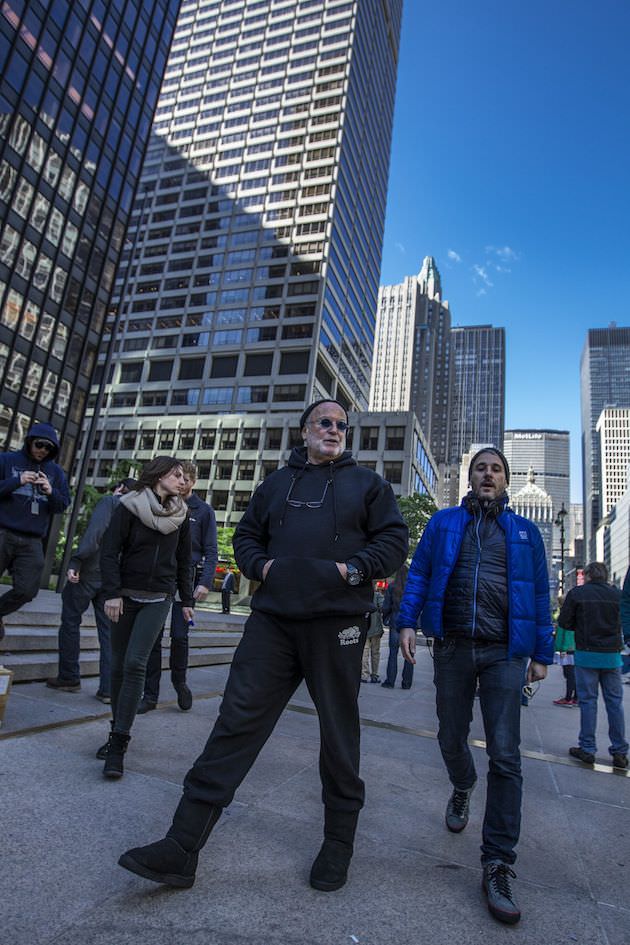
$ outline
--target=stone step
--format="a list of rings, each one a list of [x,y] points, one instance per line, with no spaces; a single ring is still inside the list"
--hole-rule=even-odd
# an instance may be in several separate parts
[[[48,653],[3,653],[2,664],[14,673],[13,682],[23,682],[40,681],[57,675],[58,665],[56,654]],[[189,652],[189,666],[204,666],[231,663],[235,646],[211,646],[207,647],[191,648]],[[87,650],[80,653],[80,668],[82,677],[97,676],[99,671],[99,650]],[[164,648],[162,658],[162,668],[168,668],[168,650]]]
[[[61,602],[59,597],[59,606],[55,609],[23,609],[5,617],[4,624],[7,636],[13,632],[25,628],[53,629],[56,633],[59,627],[61,606]],[[241,631],[245,620],[245,615],[236,613],[226,614],[211,610],[197,609],[194,616],[194,632],[201,630],[224,631]],[[81,624],[82,630],[96,627],[93,609],[90,605],[83,616]],[[170,617],[165,621],[168,627]]]
[[[36,627],[30,628],[11,628],[5,637],[0,643],[0,655],[7,653],[42,652],[52,651],[57,652],[58,646],[58,635],[56,629]],[[189,632],[189,648],[220,646],[236,646],[240,640],[242,633],[226,630],[198,630],[194,629]],[[97,649],[99,645],[97,632],[95,627],[81,627],[80,636],[80,650]],[[170,638],[166,633],[162,644],[168,647]]]

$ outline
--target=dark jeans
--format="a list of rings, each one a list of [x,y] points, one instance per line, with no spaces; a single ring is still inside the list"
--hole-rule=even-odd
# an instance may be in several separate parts
[[[176,690],[186,682],[186,675],[188,664],[188,635],[189,629],[187,621],[183,617],[181,601],[174,601],[172,605],[170,640],[170,657],[169,662],[172,684]],[[162,641],[164,628],[162,628],[151,651],[147,665],[144,693],[144,700],[153,703],[157,703],[159,695],[159,690],[162,667]]]
[[[26,603],[34,599],[39,591],[44,564],[44,557],[42,539],[0,528],[0,576],[7,570],[11,573],[13,587],[0,597],[0,618],[13,613]]]
[[[512,865],[516,858],[515,849],[520,831],[522,788],[520,745],[521,690],[526,661],[522,658],[508,659],[506,645],[474,643],[470,639],[450,640],[444,641],[436,640],[434,646],[434,677],[439,728],[438,740],[451,782],[456,789],[469,790],[476,782],[474,761],[467,741],[472,717],[475,692],[478,683],[489,765],[485,814],[482,831],[482,865],[496,859]]]
[[[123,613],[118,622],[112,622],[111,627],[112,661],[111,687],[113,730],[120,733],[129,733],[143,692],[147,661],[154,643],[162,628],[170,606],[170,598],[163,602],[144,604],[125,597],[123,601]]]
[[[99,666],[99,692],[103,695],[110,695],[111,657],[110,622],[103,609],[105,597],[99,589],[85,582],[73,583],[68,580],[62,593],[62,603],[61,620],[58,634],[59,660],[58,676],[62,681],[71,683],[80,682],[80,630],[81,620],[90,603],[93,603],[100,649]]]
[[[398,654],[400,646],[400,634],[395,628],[389,627],[389,653],[386,676],[386,681],[389,685],[394,686],[397,674],[398,662]],[[403,659],[402,680],[402,684],[404,688],[410,688],[412,684],[414,669],[414,665]]]
[[[267,740],[286,705],[300,683],[304,679],[318,713],[320,729],[320,771],[323,801],[328,811],[344,814],[358,813],[364,802],[364,785],[359,775],[360,733],[357,698],[360,684],[362,654],[367,633],[367,621],[364,616],[319,618],[315,620],[288,620],[255,611],[247,620],[242,638],[235,653],[217,720],[203,751],[185,778],[184,793],[187,800],[221,808],[227,806]]]
[[[576,680],[580,711],[579,747],[590,753],[595,754],[597,750],[596,735],[598,692],[601,688],[607,714],[610,745],[609,750],[610,754],[627,754],[629,746],[625,734],[625,723],[623,703],[623,693],[620,668],[598,669],[576,666]]]

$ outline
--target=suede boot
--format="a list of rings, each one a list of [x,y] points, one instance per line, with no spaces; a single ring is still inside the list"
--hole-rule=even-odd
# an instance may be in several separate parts
[[[110,723],[110,733],[107,740],[104,744],[100,746],[96,753],[96,758],[99,760],[105,760],[108,751],[110,746],[111,736],[113,729],[113,719]]]
[[[165,838],[154,843],[129,850],[119,858],[119,865],[138,875],[153,881],[179,888],[190,888],[194,882],[199,852],[222,813],[222,809],[205,804],[192,801],[183,796],[174,815],[172,825]]]
[[[353,853],[353,844],[358,818],[359,811],[350,812],[336,811],[326,808],[325,812],[324,841],[320,850],[312,866],[310,876],[310,884],[313,888],[323,891],[334,891],[343,887],[347,880],[348,869]]]
[[[104,777],[112,779],[118,779],[122,777],[124,772],[123,760],[130,738],[129,733],[120,733],[112,731],[108,744],[107,753],[103,770]]]

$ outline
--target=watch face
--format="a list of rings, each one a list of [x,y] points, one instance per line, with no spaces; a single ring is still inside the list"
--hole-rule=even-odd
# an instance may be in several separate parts
[[[347,582],[352,586],[355,586],[359,584],[361,579],[360,575],[357,571],[353,571],[348,574]]]

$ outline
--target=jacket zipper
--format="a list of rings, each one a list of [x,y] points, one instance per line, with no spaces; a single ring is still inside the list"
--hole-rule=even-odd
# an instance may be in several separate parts
[[[481,552],[481,543],[479,531],[481,520],[481,515],[476,520],[475,531],[477,542],[478,555],[475,570],[473,590],[473,609],[472,632],[472,636],[475,637],[476,625],[477,597],[478,585],[478,578],[480,566]]]

